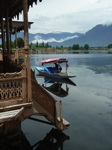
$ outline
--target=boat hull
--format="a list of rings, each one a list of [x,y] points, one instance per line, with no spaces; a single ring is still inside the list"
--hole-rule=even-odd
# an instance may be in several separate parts
[[[69,75],[66,73],[50,73],[46,71],[44,71],[44,68],[42,71],[42,67],[40,70],[39,67],[36,68],[36,69],[38,72],[37,76],[38,75],[39,75],[51,78],[64,78],[62,79],[67,78],[72,78],[76,76],[73,75]]]

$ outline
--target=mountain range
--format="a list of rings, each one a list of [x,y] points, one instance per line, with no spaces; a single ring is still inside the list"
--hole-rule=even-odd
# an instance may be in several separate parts
[[[106,46],[111,43],[112,43],[112,25],[104,25],[100,24],[98,25],[97,25],[90,30],[83,34],[76,32],[77,33],[63,32],[59,32],[43,33],[39,33],[33,34],[29,33],[29,42],[36,43],[36,42],[41,43],[44,41],[44,43],[49,43],[49,45],[54,46],[61,46],[68,47],[73,45],[74,44],[80,44],[78,45],[82,46],[86,44],[90,44],[88,45],[92,47]],[[17,36],[23,38],[23,32],[19,32]],[[12,40],[14,40],[14,36],[13,35]]]

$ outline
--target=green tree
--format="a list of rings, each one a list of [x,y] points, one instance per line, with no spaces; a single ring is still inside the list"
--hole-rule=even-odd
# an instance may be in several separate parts
[[[63,49],[63,45],[61,45],[61,49]]]
[[[30,49],[32,47],[32,43],[30,43],[29,45]]]
[[[109,43],[108,48],[112,48],[112,44],[110,44]]]
[[[42,43],[42,47],[44,47],[44,40]]]
[[[73,50],[79,50],[79,44],[74,44],[72,47]]]
[[[20,48],[24,47],[24,40],[23,39],[19,37],[18,39],[17,37],[17,46]],[[15,46],[16,45],[16,41],[14,41]]]
[[[37,48],[39,45],[37,40],[36,45]]]
[[[15,48],[15,45],[13,41],[11,41],[11,47],[14,48]]]
[[[88,50],[89,49],[89,45],[87,44],[85,44],[84,47],[85,50]]]

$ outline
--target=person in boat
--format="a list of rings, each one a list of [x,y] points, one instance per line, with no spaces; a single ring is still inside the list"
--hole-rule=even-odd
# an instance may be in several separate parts
[[[56,68],[58,71],[59,72],[61,72],[62,68],[59,63],[54,63]]]

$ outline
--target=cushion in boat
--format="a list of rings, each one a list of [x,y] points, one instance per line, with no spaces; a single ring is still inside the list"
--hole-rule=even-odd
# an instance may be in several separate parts
[[[50,73],[58,73],[58,69],[57,71],[56,67],[45,67],[44,70]]]

